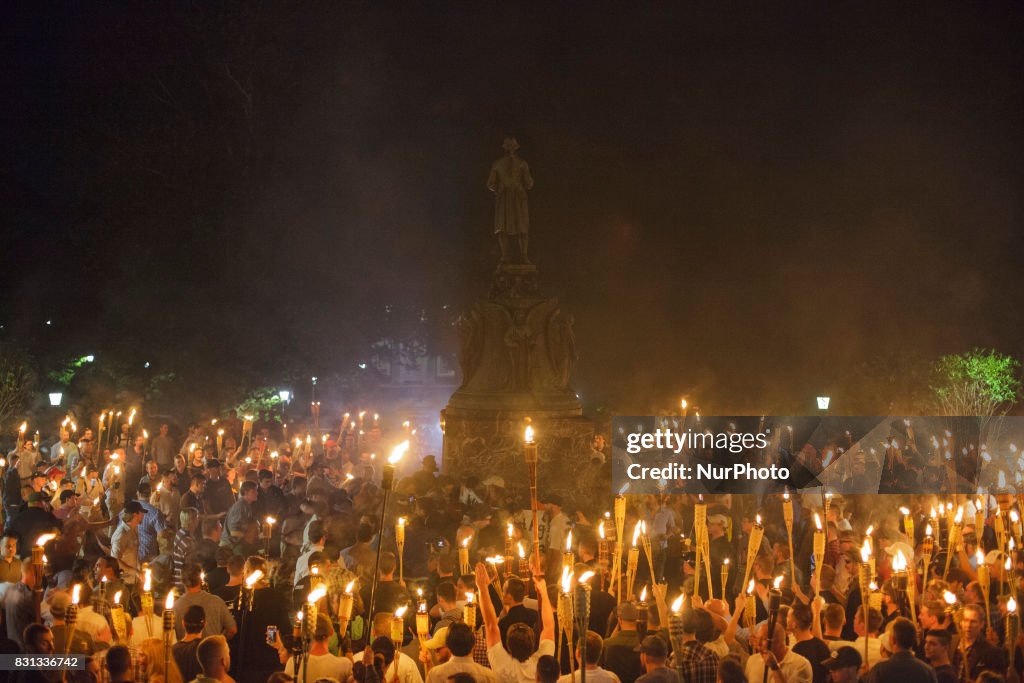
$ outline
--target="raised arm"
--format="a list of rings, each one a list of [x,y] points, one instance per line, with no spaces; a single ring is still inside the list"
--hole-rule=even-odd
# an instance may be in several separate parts
[[[545,580],[543,574],[536,572],[533,577],[535,587],[538,597],[542,625],[542,629],[539,638],[540,641],[547,640],[555,641],[555,620],[552,606],[549,599]]]
[[[488,648],[500,643],[501,639],[497,616],[489,594],[490,578],[486,565],[478,562],[475,568],[478,602],[484,623],[486,641]]]

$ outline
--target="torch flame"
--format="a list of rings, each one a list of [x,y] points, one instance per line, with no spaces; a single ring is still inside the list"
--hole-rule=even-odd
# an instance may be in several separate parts
[[[144,571],[144,584],[143,588],[144,592],[151,592],[152,584],[152,574],[150,569],[146,568]]]
[[[119,605],[122,595],[122,591],[120,590],[115,593],[113,600],[114,604]]]
[[[408,605],[402,605],[395,610],[394,615],[394,619],[402,619],[404,616],[408,608]]]
[[[933,530],[931,524],[927,524],[926,526],[925,533],[926,536],[931,537],[933,534]]]
[[[976,561],[979,568],[983,564],[985,564],[985,555],[980,546],[976,551]]]
[[[268,516],[265,520],[268,525],[272,525],[276,523],[277,520],[274,517]]]
[[[641,533],[641,523],[642,522],[638,521],[635,526],[632,541],[632,546],[635,547],[637,546],[637,542]]]
[[[685,594],[680,594],[673,602],[671,606],[671,611],[677,614],[681,612],[682,606],[684,602]]]
[[[507,536],[508,538],[512,538],[514,533],[514,526],[512,522],[508,522],[507,525]]]
[[[345,593],[350,594],[352,594],[353,589],[355,584],[355,580],[351,580],[346,586],[345,589]]]
[[[894,572],[904,572],[907,568],[908,562],[902,550],[899,550],[892,562],[892,568]]]
[[[773,586],[775,590],[779,590],[784,577],[783,575],[780,575],[775,578],[773,582]]]
[[[748,584],[746,593],[748,596],[752,595],[755,589],[756,583],[755,579],[750,579]]]
[[[647,587],[645,584],[642,589],[640,594],[639,599],[640,602],[644,602],[646,601],[647,593]]]
[[[517,549],[518,555],[520,559],[525,559],[526,555],[522,542],[517,542]]]
[[[860,552],[863,563],[867,563],[871,555],[871,548],[870,543],[866,538]]]
[[[406,440],[397,445],[392,451],[391,455],[388,458],[388,464],[395,465],[400,461],[410,446],[409,440]]]
[[[560,582],[563,592],[568,593],[571,587],[571,579],[572,577],[569,566],[563,566],[562,574]]]
[[[566,551],[571,553],[572,547],[572,532],[573,531],[569,530],[566,537]]]
[[[900,506],[899,510],[902,515],[906,516],[910,514],[910,510],[908,508]]]
[[[820,531],[822,530],[822,526],[821,519],[818,513],[814,513],[814,517],[815,525],[817,530]]]
[[[472,592],[467,592],[465,593],[466,599],[468,604],[473,604],[475,598],[475,594]]]
[[[81,584],[75,584],[73,588],[72,595],[72,604],[78,605],[80,600]]]
[[[1015,599],[1011,596],[1007,602],[1006,606],[1007,612],[1012,614],[1017,612],[1017,603]]]
[[[605,540],[605,525],[603,519],[599,524],[599,536],[601,540]]]
[[[47,533],[39,536],[35,544],[39,547],[44,547],[47,543],[51,541],[57,537],[57,533]]]
[[[756,514],[755,519],[755,524],[758,526],[762,525],[761,524],[761,518],[760,514]]]
[[[168,591],[165,601],[165,610],[172,610],[174,605],[175,597],[173,589]]]
[[[578,583],[585,583],[589,581],[595,574],[595,572],[591,570],[586,571],[577,579]]]
[[[964,511],[963,506],[959,506],[956,514],[954,520],[955,524],[959,524],[962,522]]]
[[[943,598],[946,604],[950,606],[954,605],[957,601],[956,595],[946,589],[943,593]]]
[[[252,588],[263,576],[263,571],[258,569],[252,572],[245,580],[245,583],[248,588]]]
[[[309,593],[307,597],[307,601],[310,605],[315,603],[326,595],[327,591],[325,586],[321,585],[316,588]]]

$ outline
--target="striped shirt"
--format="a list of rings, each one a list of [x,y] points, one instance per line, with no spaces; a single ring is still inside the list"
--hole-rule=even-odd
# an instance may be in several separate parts
[[[173,572],[174,583],[183,590],[183,584],[181,576],[183,566],[187,563],[194,562],[197,545],[195,538],[184,528],[180,528],[176,533],[172,554]]]

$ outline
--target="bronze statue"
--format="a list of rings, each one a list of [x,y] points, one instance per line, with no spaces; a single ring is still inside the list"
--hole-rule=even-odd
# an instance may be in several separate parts
[[[507,154],[493,163],[486,186],[496,195],[494,231],[498,236],[502,263],[508,262],[509,239],[515,237],[518,243],[521,263],[529,264],[527,252],[528,243],[529,221],[527,191],[533,188],[533,180],[527,163],[517,155],[518,144],[514,137],[504,139],[503,146]]]

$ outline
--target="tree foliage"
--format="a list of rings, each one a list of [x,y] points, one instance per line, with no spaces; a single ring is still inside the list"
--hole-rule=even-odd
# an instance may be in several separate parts
[[[976,348],[966,353],[942,356],[934,363],[931,389],[936,406],[941,415],[988,416],[1005,414],[1010,407],[1019,397],[1021,386],[1020,377],[1020,363],[1017,359],[993,350]]]
[[[37,382],[37,375],[30,358],[19,349],[7,347],[0,347],[0,423],[5,422],[10,417],[18,414],[29,407]]]

